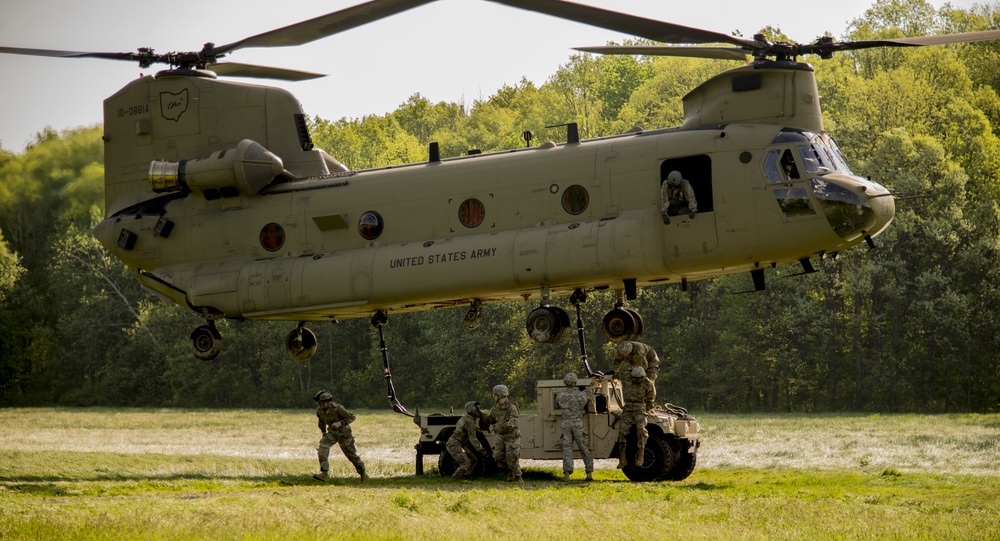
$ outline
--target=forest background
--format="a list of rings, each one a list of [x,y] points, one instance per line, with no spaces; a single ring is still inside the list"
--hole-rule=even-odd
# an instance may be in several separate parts
[[[731,276],[691,283],[687,292],[674,285],[640,289],[638,300],[629,304],[644,316],[643,341],[655,347],[664,363],[658,382],[660,400],[712,412],[1000,412],[1000,41],[956,46],[856,51],[827,60],[805,58],[815,66],[827,130],[839,143],[856,173],[873,179],[900,194],[896,218],[872,251],[863,246],[818,263],[819,273],[791,277],[801,269],[769,270],[766,291],[737,296],[752,287],[749,276]],[[311,325],[320,340],[319,353],[306,363],[290,360],[282,345],[288,323],[219,321],[226,345],[215,361],[197,361],[188,350],[188,336],[201,317],[142,291],[132,272],[102,249],[89,232],[103,214],[103,128],[96,126],[57,132],[47,129],[21,155],[0,149],[0,406],[305,407],[322,387],[350,407],[388,407],[377,333],[366,319]],[[458,156],[475,147],[486,152],[523,146],[522,132],[532,129],[540,140],[561,140],[564,129],[545,127],[576,121],[584,138],[618,134],[638,125],[650,128],[677,125],[682,121],[681,97],[705,79],[741,63],[700,59],[598,56],[576,54],[541,86],[526,80],[471,103],[431,103],[417,93],[388,115],[334,121],[313,117],[310,124],[314,142],[353,170],[425,160],[428,142],[439,141],[442,156]],[[493,384],[507,383],[516,402],[531,406],[535,381],[583,371],[577,339],[555,346],[534,344],[525,333],[526,302],[487,305],[480,328],[469,332],[463,325],[464,308],[391,316],[385,335],[398,397],[412,411],[488,399]],[[936,9],[922,0],[880,0],[849,26],[842,37],[854,40],[1000,28],[998,4]],[[610,294],[597,293],[583,306],[590,365],[607,371],[612,351],[600,332],[601,317],[614,303]],[[785,39],[779,28],[764,28],[771,41]]]

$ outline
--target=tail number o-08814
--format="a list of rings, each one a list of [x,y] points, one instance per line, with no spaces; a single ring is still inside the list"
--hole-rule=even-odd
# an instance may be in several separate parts
[[[142,105],[130,106],[126,108],[119,108],[117,111],[117,117],[122,118],[129,116],[133,116],[147,114],[150,112],[148,103]]]

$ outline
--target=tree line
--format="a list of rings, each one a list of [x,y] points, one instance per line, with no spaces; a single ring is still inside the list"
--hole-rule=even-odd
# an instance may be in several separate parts
[[[643,341],[657,349],[663,362],[658,388],[660,398],[696,411],[745,412],[885,411],[890,412],[998,411],[1000,387],[1000,42],[956,46],[856,51],[827,60],[814,60],[827,131],[840,143],[856,174],[874,179],[897,193],[897,217],[872,251],[862,246],[817,263],[819,272],[795,277],[796,269],[769,270],[766,291],[738,296],[752,287],[749,276],[737,275],[691,283],[686,292],[675,286],[641,288],[638,300],[629,304],[644,316]],[[388,407],[377,333],[366,319],[312,325],[321,348],[306,364],[289,359],[282,346],[287,323],[220,321],[226,347],[215,361],[198,361],[188,352],[187,336],[201,318],[142,290],[132,272],[102,250],[89,231],[103,215],[103,151],[100,126],[57,132],[46,130],[21,154],[0,150],[0,405],[235,407],[302,407],[323,387],[351,407]],[[542,86],[523,80],[475,103],[432,103],[417,93],[391,113],[355,119],[309,119],[314,143],[353,169],[425,161],[428,142],[438,141],[443,157],[519,147],[523,131],[533,130],[541,139],[561,140],[563,129],[545,127],[576,121],[584,138],[621,133],[635,126],[661,127],[681,124],[681,97],[704,79],[740,63],[682,58],[594,56],[574,55]],[[479,329],[465,330],[462,309],[391,315],[385,334],[397,395],[410,410],[458,406],[470,399],[487,400],[494,384],[507,383],[516,402],[530,405],[535,381],[584,371],[577,340],[554,346],[534,344],[523,330],[527,303],[488,304]],[[847,27],[844,38],[868,39],[999,28],[997,5],[936,9],[924,0],[880,0]],[[609,293],[597,292],[582,307],[591,367],[608,370],[612,351],[599,332],[602,315],[614,304]],[[782,39],[780,30],[767,28],[771,39]]]

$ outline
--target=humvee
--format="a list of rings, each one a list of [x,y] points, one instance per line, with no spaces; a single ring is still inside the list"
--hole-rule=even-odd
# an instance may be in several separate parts
[[[637,451],[635,431],[631,430],[626,443],[626,467],[622,469],[628,479],[639,482],[686,479],[695,468],[699,444],[699,422],[682,408],[665,403],[647,414],[649,436],[645,447],[642,466],[635,466]],[[562,413],[555,401],[556,395],[566,389],[562,380],[543,380],[536,383],[537,414],[520,414],[519,419],[521,438],[521,458],[533,460],[562,460],[561,437]],[[623,403],[616,385],[607,377],[579,379],[579,388],[590,388],[595,397],[588,405],[588,410],[582,419],[589,435],[590,448],[594,459],[619,459],[618,425]],[[420,439],[416,446],[416,474],[422,475],[425,455],[438,455],[438,470],[442,476],[451,475],[458,465],[444,447],[461,416],[440,414],[421,415],[418,411],[413,420],[420,428]],[[480,457],[474,475],[491,475],[497,468],[491,456]],[[485,428],[479,439],[490,456],[495,434]],[[581,459],[579,450],[574,450],[574,458]]]

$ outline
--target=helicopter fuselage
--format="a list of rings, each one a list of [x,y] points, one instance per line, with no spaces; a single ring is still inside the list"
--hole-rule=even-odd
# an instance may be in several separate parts
[[[107,218],[95,228],[96,237],[117,257],[136,270],[144,286],[211,319],[222,317],[303,321],[371,316],[375,311],[398,312],[535,297],[548,305],[548,298],[582,290],[632,290],[637,286],[678,282],[795,263],[847,249],[881,232],[893,218],[893,200],[881,185],[853,176],[832,140],[822,134],[815,91],[811,70],[771,70],[748,89],[731,82],[747,75],[745,67],[708,81],[685,98],[686,122],[680,127],[459,157],[353,172],[312,146],[298,102],[284,91],[199,77],[146,76],[106,101]],[[697,211],[665,219],[661,214],[661,186],[671,171],[680,171],[697,196]],[[752,118],[732,118],[732,111],[751,110],[732,102],[749,98],[764,100]],[[810,99],[796,99],[796,92],[812,93]]]

